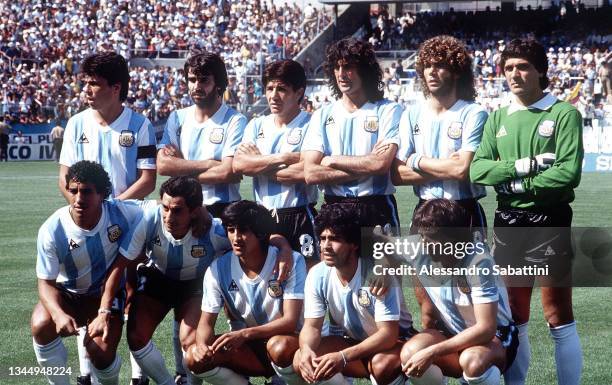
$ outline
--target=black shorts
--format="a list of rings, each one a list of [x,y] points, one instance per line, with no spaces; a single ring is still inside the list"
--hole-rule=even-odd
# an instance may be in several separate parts
[[[396,200],[393,195],[376,195],[360,197],[345,197],[325,195],[324,199],[324,203],[322,207],[327,204],[342,203],[353,205],[359,214],[360,220],[363,227],[369,227],[382,226],[384,234],[399,234],[399,230],[400,224]]]
[[[481,235],[483,240],[486,239],[487,231],[487,223],[486,216],[484,210],[476,198],[471,199],[455,200],[455,202],[465,209],[470,217],[470,226],[473,230],[473,232],[479,232]],[[416,211],[427,201],[423,199],[419,199],[419,200],[413,211],[413,217],[412,221],[414,221],[414,216]],[[416,229],[413,228],[411,223],[410,234],[416,234]]]
[[[307,259],[319,260],[319,254],[317,238],[314,227],[314,218],[317,214],[314,203],[309,205],[292,208],[287,208],[272,210],[271,214],[276,223],[274,233],[284,236],[290,244],[292,249],[298,251]]]
[[[207,210],[212,216],[216,218],[220,218],[222,213],[225,208],[235,202],[216,202],[211,205],[206,205]]]
[[[492,254],[497,264],[517,267],[530,266],[549,267],[549,275],[559,278],[565,277],[569,271],[574,253],[572,246],[571,225],[573,213],[568,203],[545,209],[531,209],[497,208],[495,214]]]
[[[249,340],[245,342],[245,345],[248,346],[255,355],[260,363],[265,369],[268,375],[273,376],[275,372],[271,364],[271,360],[268,355],[267,350],[267,344],[268,340],[260,339],[254,340]]]
[[[137,293],[141,293],[159,301],[170,308],[177,308],[190,299],[202,297],[202,277],[190,280],[174,280],[167,277],[150,262],[147,265],[141,264],[137,267],[138,283]]]
[[[102,294],[76,294],[60,288],[60,293],[62,304],[67,306],[74,314],[69,314],[74,317],[79,327],[84,326],[98,315]],[[125,307],[126,295],[125,289],[121,288],[113,300],[111,307],[111,314],[118,316],[123,323],[123,315]]]

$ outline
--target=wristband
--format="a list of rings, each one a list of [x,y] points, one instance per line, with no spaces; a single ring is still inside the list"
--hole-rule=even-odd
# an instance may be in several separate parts
[[[101,308],[99,309],[98,310],[98,314],[111,314],[112,312],[112,310],[108,308]]]
[[[343,368],[345,368],[347,364],[347,360],[345,356],[345,355],[342,350],[338,352],[340,353],[343,360]]]

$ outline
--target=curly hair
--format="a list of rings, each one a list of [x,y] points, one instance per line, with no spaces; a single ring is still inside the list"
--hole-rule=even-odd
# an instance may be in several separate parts
[[[179,197],[184,198],[186,204],[189,209],[192,210],[197,207],[202,206],[203,200],[201,185],[196,179],[190,176],[175,176],[165,181],[161,186],[159,192],[161,199],[165,193],[174,198]]]
[[[89,183],[93,184],[97,193],[103,195],[104,199],[108,198],[112,191],[112,186],[108,174],[101,165],[95,162],[83,160],[72,165],[69,169],[65,177],[66,185],[66,189],[68,189],[70,182]]]
[[[384,94],[382,80],[383,74],[372,47],[369,43],[358,40],[354,38],[346,38],[332,44],[327,48],[326,55],[326,60],[324,64],[324,71],[328,80],[328,86],[331,88],[333,96],[338,99],[343,96],[338,86],[334,72],[340,62],[357,66],[357,72],[362,82],[365,93],[368,100],[374,102],[383,99]]]
[[[441,35],[429,39],[423,42],[419,48],[417,55],[416,68],[417,73],[422,86],[423,93],[427,98],[431,93],[424,79],[424,69],[428,66],[436,64],[447,67],[452,73],[458,76],[457,83],[457,97],[464,100],[475,101],[476,91],[472,63],[472,59],[465,45],[459,40],[451,36],[445,35]]]
[[[548,68],[548,61],[545,49],[539,42],[532,38],[518,39],[518,38],[511,41],[505,48],[501,55],[500,64],[503,71],[504,70],[506,61],[511,58],[520,58],[526,60],[534,66],[538,72],[542,74],[539,80],[539,84],[542,90],[546,89],[549,84],[549,80],[547,76]]]
[[[186,83],[190,69],[197,77],[204,77],[212,75],[214,79],[216,88],[219,95],[223,95],[228,85],[228,76],[224,61],[218,54],[206,51],[194,51],[187,59],[184,64],[184,73]]]
[[[111,86],[119,83],[121,85],[120,94],[120,101],[125,101],[127,98],[130,78],[128,65],[124,57],[114,52],[105,52],[101,53],[96,53],[89,56],[84,59],[81,65],[81,73],[82,73],[88,76],[98,76],[106,80],[109,86]]]
[[[334,203],[323,205],[320,210],[314,221],[316,233],[319,235],[325,230],[330,230],[336,235],[340,237],[349,243],[356,245],[361,246],[361,223],[358,212],[353,205],[345,203]]]
[[[265,207],[255,202],[247,200],[241,200],[231,204],[224,209],[221,215],[221,219],[224,227],[236,227],[242,231],[249,231],[253,232],[259,241],[262,252],[267,253],[269,243],[269,239],[274,229],[274,222],[271,215]]]

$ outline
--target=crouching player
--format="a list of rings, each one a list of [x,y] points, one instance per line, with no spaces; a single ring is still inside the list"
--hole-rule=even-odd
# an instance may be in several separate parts
[[[407,342],[401,352],[402,368],[414,385],[425,385],[446,384],[444,376],[463,377],[468,383],[485,385],[500,384],[500,373],[510,366],[514,359],[518,345],[518,331],[513,324],[506,289],[499,277],[492,275],[493,260],[489,255],[475,252],[460,258],[453,253],[445,254],[430,246],[461,242],[473,242],[469,226],[471,217],[457,202],[444,199],[426,201],[415,213],[413,225],[428,248],[428,253],[421,253],[413,262],[418,272],[424,265],[439,264],[446,268],[487,268],[491,274],[482,273],[477,275],[455,275],[451,278],[439,279],[437,285],[432,283],[433,276],[419,275],[416,291],[422,308],[425,329]],[[477,244],[471,249],[478,250]]]
[[[306,280],[305,297],[304,325],[299,336],[299,349],[295,354],[292,366],[276,369],[289,385],[318,382],[322,384],[349,384],[344,376],[365,378],[369,377],[378,384],[404,384],[405,379],[401,371],[399,355],[404,339],[413,334],[411,315],[406,310],[401,288],[391,286],[385,296],[374,297],[366,285],[363,273],[372,268],[360,256],[361,229],[358,212],[348,204],[336,203],[323,206],[315,221],[315,226],[320,238],[320,252],[322,261],[310,270]],[[341,327],[346,336],[322,336],[324,319],[329,310],[330,322]]]
[[[146,265],[138,265],[139,286],[131,307],[127,325],[128,344],[133,356],[146,375],[151,378],[158,384],[169,385],[175,383],[167,369],[161,353],[155,346],[151,339],[153,334],[170,309],[175,309],[176,318],[180,323],[180,342],[183,349],[195,343],[195,332],[200,316],[200,304],[202,300],[202,279],[206,270],[216,256],[220,256],[231,248],[220,219],[211,217],[202,205],[203,200],[201,186],[197,180],[191,177],[181,176],[171,178],[162,184],[160,191],[161,204],[148,204],[139,223],[134,227],[129,248],[131,253],[137,254],[144,249],[149,260]],[[191,379],[192,384],[198,382]]]
[[[139,205],[107,199],[113,189],[108,175],[101,165],[88,161],[80,161],[71,166],[66,173],[65,179],[70,205],[57,210],[42,226],[39,232],[37,246],[37,269],[39,300],[33,311],[31,322],[34,349],[38,362],[43,368],[52,369],[47,376],[50,384],[70,384],[67,365],[67,352],[61,337],[77,335],[79,327],[87,326],[87,334],[83,342],[93,365],[93,371],[101,384],[118,384],[121,362],[115,351],[121,336],[123,317],[124,293],[120,288],[125,267],[136,255],[131,255],[126,251],[129,229],[141,216]]]
[[[198,377],[213,385],[246,385],[249,381],[243,376],[262,376],[271,377],[274,373],[267,354],[274,355],[275,344],[269,341],[273,336],[293,335],[297,330],[301,315],[304,294],[305,264],[303,257],[295,251],[292,256],[293,265],[286,281],[280,282],[274,268],[279,252],[277,248],[269,245],[269,237],[274,225],[268,211],[264,207],[253,202],[243,200],[233,203],[224,210],[221,217],[233,250],[213,262],[204,277],[201,317],[197,328],[195,344],[191,345],[186,352],[186,362],[189,369]],[[244,323],[246,328],[215,336],[214,330],[218,314],[225,304],[231,318]]]

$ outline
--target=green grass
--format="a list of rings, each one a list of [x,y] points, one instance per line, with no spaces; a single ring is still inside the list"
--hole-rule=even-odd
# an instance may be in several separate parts
[[[38,228],[49,215],[65,203],[57,188],[57,165],[51,162],[29,162],[25,163],[0,163],[0,280],[0,384],[42,384],[47,382],[41,377],[9,377],[9,367],[37,366],[32,347],[29,326],[30,312],[37,300],[35,268],[36,256],[36,239]],[[583,385],[599,385],[612,384],[609,365],[612,354],[612,333],[609,326],[612,321],[612,288],[576,288],[574,292],[574,308],[584,353]],[[612,191],[612,178],[607,174],[584,174],[574,205],[574,226],[608,226],[611,210],[612,199],[606,192]],[[535,295],[533,301],[530,334],[532,349],[532,360],[528,380],[529,385],[556,384],[552,342],[549,337],[547,327],[542,315],[539,295]],[[172,372],[171,329],[170,317],[166,318],[158,330],[154,338]],[[407,225],[416,200],[410,187],[400,188],[396,196],[400,209],[402,224]],[[78,370],[75,338],[66,338],[65,344],[69,352],[69,362],[75,377]],[[124,363],[121,374],[121,384],[127,384],[130,372],[126,344],[124,338],[119,348]],[[494,194],[481,200],[491,224],[495,205]],[[241,189],[244,197],[252,197],[249,179],[245,179]],[[407,298],[415,319],[419,319],[411,293],[407,290]],[[359,381],[355,384],[367,384],[367,381]],[[264,383],[258,379],[255,384]]]

